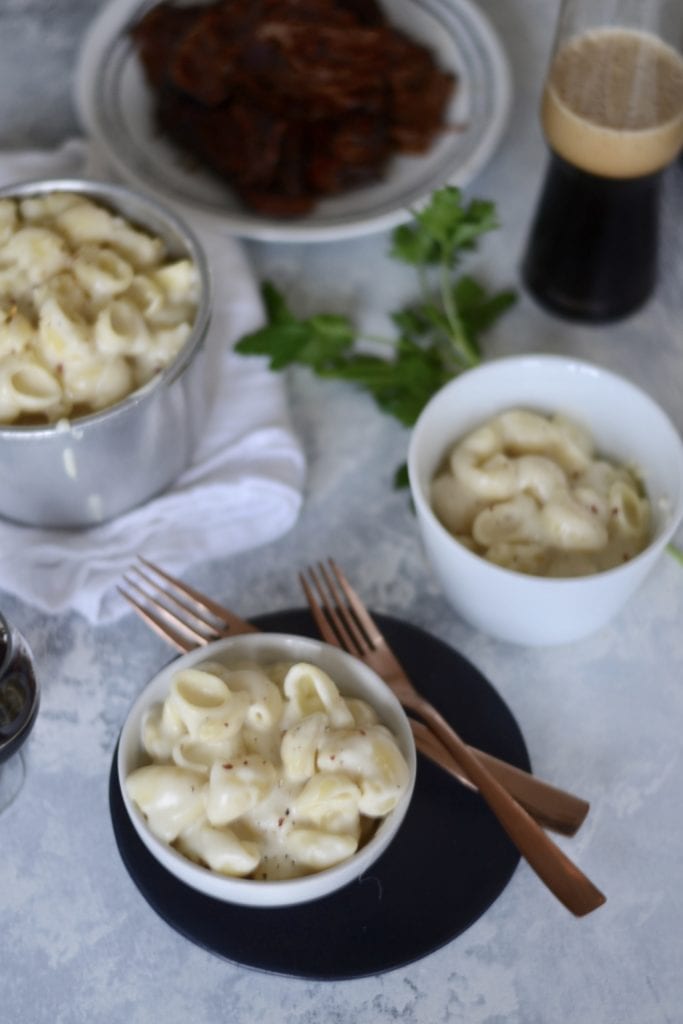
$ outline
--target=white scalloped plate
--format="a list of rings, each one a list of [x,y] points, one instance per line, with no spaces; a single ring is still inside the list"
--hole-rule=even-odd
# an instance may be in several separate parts
[[[189,166],[187,157],[161,137],[153,121],[152,98],[126,30],[153,3],[136,0],[111,0],[96,18],[84,38],[75,74],[75,97],[81,120],[114,171],[132,186],[153,191],[159,197],[221,218],[225,226],[242,237],[267,241],[290,242],[326,241],[364,235],[390,228],[409,219],[410,211],[426,201],[433,191],[447,184],[467,186],[493,155],[507,123],[511,94],[509,66],[500,41],[485,16],[467,0],[384,0],[391,22],[431,48],[441,66],[458,74],[458,85],[448,115],[449,123],[463,125],[462,130],[445,132],[426,156],[394,158],[384,180],[320,202],[309,215],[295,220],[274,220],[246,210],[222,182]]]

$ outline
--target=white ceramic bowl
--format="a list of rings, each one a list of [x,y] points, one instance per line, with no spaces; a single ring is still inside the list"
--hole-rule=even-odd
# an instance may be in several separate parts
[[[193,651],[173,661],[151,680],[134,703],[125,721],[119,743],[117,769],[123,800],[133,825],[146,847],[162,866],[187,885],[213,898],[232,903],[262,907],[276,907],[307,902],[329,894],[352,882],[368,869],[386,849],[398,831],[407,811],[414,787],[416,771],[415,745],[406,715],[391,691],[373,671],[347,653],[316,640],[284,634],[255,633],[221,640]],[[149,761],[142,748],[140,736],[143,717],[149,706],[166,698],[172,676],[178,671],[208,660],[219,661],[227,665],[246,660],[264,663],[279,661],[307,661],[325,669],[338,686],[343,696],[357,696],[367,701],[396,738],[409,767],[410,782],[397,807],[381,821],[371,839],[349,859],[329,869],[291,880],[267,881],[227,877],[195,864],[153,835],[141,813],[128,796],[125,781],[131,771]]]
[[[615,374],[585,362],[554,355],[533,355],[494,360],[453,379],[428,403],[415,426],[410,442],[408,462],[411,489],[426,553],[445,595],[461,617],[477,628],[501,640],[530,645],[547,645],[571,642],[601,628],[621,609],[655,564],[683,517],[683,443],[671,420],[643,390]],[[654,525],[652,541],[641,554],[621,566],[589,576],[557,579],[529,576],[494,565],[464,547],[445,529],[432,510],[428,494],[431,481],[447,450],[469,431],[496,414],[513,407],[524,407],[547,413],[564,412],[591,430],[598,453],[638,468],[653,507]]]

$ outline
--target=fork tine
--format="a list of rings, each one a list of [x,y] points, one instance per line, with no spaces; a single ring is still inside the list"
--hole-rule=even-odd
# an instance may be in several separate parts
[[[299,572],[298,577],[306,598],[308,605],[317,627],[323,639],[327,642],[336,646],[338,643],[338,639],[332,626],[328,620],[319,601],[312,591],[304,572]]]
[[[208,643],[225,635],[241,621],[229,611],[140,555],[140,562],[167,583],[164,585],[138,565],[133,566],[131,570],[140,580],[124,575],[125,583],[144,599],[144,604],[137,600],[130,600],[130,595],[125,595],[135,609],[156,631],[182,649],[187,649]],[[143,582],[147,587],[141,586],[139,581]],[[241,629],[246,631],[246,623]]]
[[[367,649],[368,639],[352,608],[348,605],[338,587],[334,576],[335,566],[333,561],[329,558],[328,563],[332,571],[332,577],[323,563],[319,563],[319,570],[332,597],[337,621],[340,623],[340,628],[343,632],[342,638],[347,649],[361,656]]]
[[[374,647],[383,642],[383,636],[367,609],[341,569],[331,557],[328,562],[334,576],[359,624],[366,635],[370,645]]]
[[[227,630],[221,629],[194,611],[187,607],[186,611],[194,620],[197,625],[187,621],[187,618],[177,612],[159,597],[147,591],[127,575],[124,575],[124,582],[144,599],[145,603],[144,607],[152,606],[160,613],[162,620],[173,628],[177,626],[194,641],[194,645],[208,643],[226,634]],[[157,587],[158,592],[184,610],[182,602],[172,595]],[[148,578],[140,572],[140,576],[146,583]],[[151,585],[157,586],[150,580]],[[135,567],[134,571],[139,572]]]
[[[209,612],[230,628],[242,633],[256,631],[256,627],[242,619],[230,610],[139,554],[140,562],[178,590],[182,595],[190,598],[201,608]],[[208,621],[165,588],[161,588],[159,584],[149,580],[156,588],[187,610],[200,621],[208,623]],[[138,567],[134,567],[136,572],[144,575]]]
[[[194,646],[207,643],[226,635],[228,630],[212,622],[207,618],[203,617],[181,601],[174,595],[161,588],[157,584],[134,566],[133,571],[137,572],[145,582],[149,583],[165,598],[171,601],[185,613],[180,615],[163,600],[147,591],[129,576],[124,575],[124,580],[128,586],[132,588],[144,598],[146,603],[156,609],[160,614],[163,620],[178,627],[192,638]]]
[[[140,617],[162,638],[169,641],[181,651],[186,652],[194,648],[197,644],[183,636],[170,625],[121,587],[117,586],[118,591],[122,596],[133,608]],[[129,582],[129,585],[136,585]]]
[[[348,626],[354,627],[349,621],[344,607],[327,574],[323,565],[319,562],[318,569],[329,591],[326,591],[320,578],[313,567],[309,567],[308,572],[309,578],[318,595],[317,599],[301,573],[300,577],[304,591],[319,629],[327,641],[357,655],[362,654],[363,644]]]
[[[138,574],[140,578],[166,599],[184,611],[193,619],[199,623],[213,628],[217,628],[206,619],[202,618],[195,609],[190,606],[187,602],[182,600],[178,595],[166,589],[149,575],[136,566],[131,569]],[[156,600],[135,583],[130,577],[124,575],[124,578],[129,585],[134,587],[146,596],[150,600]]]

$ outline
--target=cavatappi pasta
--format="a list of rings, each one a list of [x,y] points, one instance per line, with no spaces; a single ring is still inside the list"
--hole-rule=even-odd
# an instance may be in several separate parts
[[[87,414],[110,406],[141,386],[172,361],[190,334],[198,302],[198,276],[191,260],[168,258],[163,241],[143,231],[95,201],[76,193],[56,192],[29,197],[0,199],[0,424],[42,424]]]
[[[618,565],[636,555],[647,545],[650,535],[650,504],[634,471],[596,455],[589,431],[562,415],[549,416],[514,408],[490,419],[453,446],[432,482],[431,499],[435,514],[454,537],[476,553],[501,566],[533,575],[556,577],[589,575]]]
[[[364,700],[342,697],[333,680],[321,669],[309,663],[259,665],[247,664],[233,669],[212,661],[174,675],[167,699],[151,708],[143,720],[141,740],[151,763],[134,770],[126,780],[128,795],[141,811],[154,834],[197,863],[226,875],[259,879],[285,879],[318,872],[351,857],[373,832],[377,823],[395,807],[409,784],[409,769],[394,737]]]

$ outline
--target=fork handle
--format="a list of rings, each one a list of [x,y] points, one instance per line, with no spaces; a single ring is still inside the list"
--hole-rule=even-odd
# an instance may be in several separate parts
[[[477,788],[520,853],[553,894],[576,916],[584,916],[604,904],[606,897],[554,843],[530,816],[502,786],[432,705],[422,700],[414,700],[410,708],[420,714],[449,750]]]
[[[469,749],[504,787],[528,812],[542,826],[567,836],[573,836],[584,821],[590,807],[588,802],[548,783],[529,773],[476,748],[469,745]],[[418,750],[468,788],[477,789],[450,752],[432,731],[421,722],[411,718],[410,722]]]
[[[574,835],[585,819],[590,807],[587,801],[547,783],[537,777],[491,755],[470,746],[470,750],[489,771],[504,787],[540,824],[557,832],[569,836]]]

